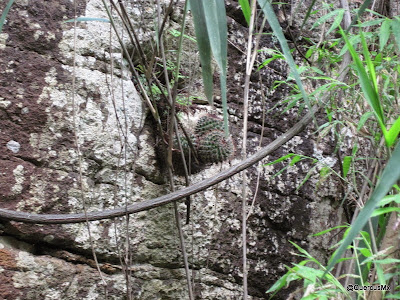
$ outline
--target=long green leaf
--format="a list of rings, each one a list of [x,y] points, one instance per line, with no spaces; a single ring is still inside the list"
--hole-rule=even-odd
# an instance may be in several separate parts
[[[364,22],[358,25],[357,27],[365,27],[374,26],[379,24],[383,22],[385,20],[383,19],[375,19],[373,20]]]
[[[250,24],[251,11],[250,7],[249,2],[248,0],[239,0],[239,3],[241,7],[242,11],[248,25]]]
[[[341,18],[343,17],[344,9],[338,9],[333,11],[332,11],[327,14],[324,15],[316,21],[313,25],[311,29],[318,27],[326,21],[332,17],[336,15],[341,14]],[[335,19],[336,21],[336,18]]]
[[[342,167],[343,175],[344,179],[346,177],[349,171],[350,167],[353,157],[351,156],[345,156],[343,159]]]
[[[330,28],[327,32],[326,35],[327,35],[338,27],[342,21],[343,17],[345,12],[344,9],[340,9],[337,16],[336,17]]]
[[[193,0],[189,0],[190,7],[193,18],[193,20],[199,53],[201,65],[203,81],[205,92],[208,101],[212,106],[213,102],[213,74],[211,64],[211,49],[210,44],[204,12],[202,1]]]
[[[400,178],[400,169],[398,163],[400,160],[400,143],[398,143],[395,148],[383,172],[381,177],[372,194],[370,198],[366,203],[364,207],[360,212],[340,246],[335,252],[333,256],[330,260],[327,269],[326,273],[333,268],[334,265],[338,260],[344,253],[348,247],[363,228],[369,219],[372,215],[374,211],[378,206],[382,198],[390,191],[392,187]]]
[[[355,63],[355,66],[359,76],[360,80],[361,87],[367,101],[373,110],[383,133],[386,134],[386,128],[384,122],[383,110],[381,106],[379,98],[373,84],[371,84],[371,81],[358,55],[341,27],[340,31],[345,41],[349,51]]]
[[[369,72],[369,76],[375,90],[376,95],[378,95],[378,89],[376,75],[374,66],[372,62],[370,52],[369,54],[368,46],[366,42],[365,37],[361,29],[360,31],[361,41],[363,49],[363,53],[366,61]],[[377,104],[379,108],[380,106],[380,113],[383,120],[383,110],[380,103],[379,98],[377,98],[378,103]]]
[[[317,0],[312,0],[312,2],[309,6],[305,17],[300,28],[300,32],[307,21],[311,14],[312,10],[313,7],[316,1]]]
[[[223,0],[211,0],[207,1],[202,1],[204,10],[207,27],[208,35],[213,55],[219,67],[222,74],[226,74],[227,58],[227,29],[226,16],[225,5]]]
[[[395,122],[388,131],[386,137],[385,137],[388,144],[388,146],[392,146],[395,142],[399,134],[400,130],[400,115]]]
[[[400,48],[400,19],[398,17],[394,17],[396,18],[393,18],[391,23],[392,27],[392,31],[395,38],[395,40],[397,44],[398,48]]]
[[[391,20],[389,19],[385,19],[382,24],[380,28],[379,35],[379,46],[381,52],[385,46],[386,45],[390,35]]]
[[[373,214],[370,216],[373,217],[378,216],[384,214],[396,211],[396,212],[400,212],[400,208],[396,207],[385,207],[383,208],[379,208],[374,210]]]
[[[275,14],[271,5],[268,0],[257,0],[264,13],[274,33],[278,39],[282,48],[285,58],[291,70],[293,76],[299,88],[303,98],[305,101],[307,106],[311,111],[311,105],[308,97],[305,91],[299,74],[297,70],[296,65],[292,56],[288,45],[279,22]],[[315,121],[315,116],[313,116],[313,117]]]
[[[372,0],[365,0],[358,10],[355,18],[353,18],[352,22],[348,28],[347,28],[345,32],[347,35],[352,26],[358,22],[360,17],[368,8]]]
[[[200,1],[203,6],[207,30],[213,55],[220,69],[220,85],[224,119],[224,130],[226,135],[229,135],[227,105],[227,90],[226,86],[227,66],[227,26],[225,5],[224,0],[211,0],[207,1]]]
[[[278,159],[272,162],[266,164],[263,166],[267,166],[275,164],[287,159],[289,159],[291,157],[297,155],[293,153],[290,153],[286,155],[282,157],[281,157]]]
[[[367,120],[373,115],[373,112],[369,111],[365,113],[361,116],[361,117],[359,122],[357,126],[357,130],[359,131],[364,125]]]
[[[400,205],[400,194],[396,194],[394,195],[389,195],[385,197],[379,202],[379,206],[383,207],[388,204],[392,202],[399,203]]]
[[[1,16],[0,21],[0,32],[1,34],[2,30],[4,24],[9,11],[11,7],[15,0],[9,0],[9,1],[4,10]]]

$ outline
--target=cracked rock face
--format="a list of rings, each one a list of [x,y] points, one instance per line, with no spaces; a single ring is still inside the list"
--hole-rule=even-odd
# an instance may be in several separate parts
[[[12,6],[0,39],[0,207],[34,213],[64,213],[83,212],[84,206],[90,211],[109,209],[157,197],[170,191],[157,157],[155,131],[133,83],[115,34],[111,34],[110,24],[102,22],[79,22],[75,30],[72,23],[64,22],[74,16],[73,2],[66,0],[20,0]],[[134,299],[187,299],[186,283],[172,205],[168,205],[120,219],[96,221],[89,224],[51,225],[36,225],[0,221],[0,299],[104,299],[106,293],[110,299],[122,299],[126,293],[125,277],[120,259],[129,248],[130,269],[129,286]],[[285,266],[295,262],[290,241],[294,241],[324,262],[330,239],[326,237],[309,240],[309,235],[336,224],[341,214],[335,201],[341,194],[338,183],[330,176],[322,186],[318,182],[318,167],[301,189],[297,189],[311,167],[310,161],[303,161],[274,177],[283,165],[261,166],[290,152],[326,160],[336,167],[331,140],[327,137],[322,146],[311,139],[312,128],[293,139],[258,165],[248,169],[249,204],[252,208],[248,221],[249,292],[253,299],[264,299],[266,290],[285,272]],[[198,299],[240,299],[242,290],[241,253],[241,177],[237,175],[214,187],[192,197],[191,223],[184,228],[190,263],[194,270],[195,294]],[[274,106],[288,94],[287,86],[272,90],[273,81],[285,79],[287,68],[284,63],[275,62],[261,72],[267,98],[264,106],[258,78],[252,78],[248,150],[253,154],[259,145],[266,145],[292,126],[297,120],[297,112],[295,108],[282,115]],[[234,2],[228,0],[229,45],[229,110],[232,135],[237,148],[237,155],[228,163],[208,165],[189,179],[194,183],[213,176],[220,171],[239,161],[245,57],[247,30]],[[128,6],[133,21],[147,25],[138,29],[139,37],[146,44],[151,38],[148,32],[155,9],[149,2],[139,1]],[[80,16],[108,18],[100,0],[78,1],[76,14]],[[193,120],[211,109],[202,106],[194,115],[182,115]],[[261,39],[261,47],[272,47],[274,42],[268,37]],[[102,274],[98,273],[91,253],[94,247]],[[185,45],[188,57],[196,55],[194,45]],[[178,189],[184,186],[183,178],[177,177]],[[220,114],[220,102],[217,98],[215,113]],[[184,216],[186,206],[180,203],[179,210]],[[177,24],[170,20],[169,28],[177,28]],[[285,300],[291,289],[279,296]]]

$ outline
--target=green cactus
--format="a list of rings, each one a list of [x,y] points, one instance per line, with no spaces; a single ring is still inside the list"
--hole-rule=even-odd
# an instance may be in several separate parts
[[[220,130],[213,130],[204,134],[199,138],[197,147],[198,155],[201,161],[205,163],[214,163],[221,162],[227,159],[233,155],[234,149],[233,143],[231,137],[226,137],[224,131]]]
[[[208,133],[213,130],[218,130],[223,131],[224,129],[223,121],[214,116],[210,115],[206,115],[206,116],[201,117],[198,121],[195,127],[195,133],[197,136],[201,136]]]
[[[182,148],[183,151],[185,156],[188,157],[190,152],[190,146],[188,141],[185,135],[181,132],[180,135],[180,140]],[[193,145],[193,147],[196,147],[196,139],[194,135],[189,135],[189,137]],[[177,138],[175,136],[173,147],[178,150],[180,149],[179,146]]]
[[[204,164],[207,163],[216,163],[224,161],[230,158],[234,153],[234,145],[231,136],[226,137],[224,130],[223,121],[212,115],[207,115],[200,118],[196,124],[194,131],[189,137],[197,154],[199,161]],[[190,155],[194,155],[190,151],[190,147],[188,141],[182,132],[180,135],[180,140],[185,157],[188,159]],[[178,140],[175,137],[173,148],[179,149]],[[178,152],[174,152],[177,160],[180,160],[179,150]],[[192,163],[195,159],[191,159]]]

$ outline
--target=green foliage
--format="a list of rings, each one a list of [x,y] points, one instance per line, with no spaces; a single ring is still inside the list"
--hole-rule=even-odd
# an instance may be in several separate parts
[[[330,270],[340,257],[343,255],[347,248],[369,220],[379,203],[391,189],[394,184],[400,179],[400,170],[398,163],[400,160],[400,143],[398,143],[394,151],[383,172],[380,180],[370,198],[365,205],[356,219],[353,223],[351,228],[344,240],[340,246],[335,252],[330,261],[326,270]]]
[[[202,74],[204,87],[206,96],[210,104],[214,103],[213,102],[213,74],[211,64],[211,52],[210,39],[206,27],[206,22],[205,15],[202,2],[190,0],[189,2],[191,11],[193,16],[193,20],[195,31],[197,43],[202,69]]]
[[[294,60],[279,22],[269,1],[267,0],[257,0],[272,29],[275,35],[278,39],[282,48],[284,56],[291,70],[291,71],[303,98],[308,108],[311,109],[311,104],[308,96],[305,90]]]
[[[312,83],[316,87],[309,95],[310,99],[318,100],[327,94],[332,95],[325,103],[327,122],[318,127],[319,139],[331,135],[335,137],[335,151],[341,151],[344,140],[342,129],[346,128],[353,145],[352,154],[346,153],[341,157],[342,177],[327,166],[322,165],[319,173],[320,183],[330,174],[337,174],[345,185],[346,192],[360,194],[359,178],[363,181],[367,180],[373,191],[370,197],[358,215],[346,231],[342,239],[336,246],[336,250],[325,267],[306,255],[303,249],[295,246],[301,254],[309,259],[288,268],[288,272],[270,288],[269,292],[274,293],[288,285],[292,280],[303,281],[305,294],[302,299],[326,299],[336,297],[328,294],[333,291],[341,295],[337,297],[349,297],[330,272],[338,262],[354,259],[356,269],[342,276],[353,277],[363,284],[374,284],[373,279],[366,283],[367,275],[376,274],[376,284],[388,284],[390,279],[396,286],[398,280],[400,261],[389,256],[390,249],[378,250],[386,229],[390,214],[400,213],[399,207],[400,199],[398,194],[386,195],[391,192],[398,193],[396,181],[400,179],[400,144],[398,140],[400,129],[398,78],[400,70],[400,64],[397,53],[400,46],[400,21],[398,17],[390,19],[371,11],[375,18],[354,26],[353,34],[341,30],[340,23],[345,15],[343,8],[335,10],[329,6],[328,12],[309,28],[316,28],[325,22],[329,23],[324,38],[315,43],[312,39],[307,39],[310,45],[305,53],[305,57],[311,61],[310,65],[306,64],[297,70],[302,79]],[[360,160],[384,159],[388,161],[376,184],[374,179],[368,178],[358,170]],[[301,110],[304,106],[299,86],[285,80],[276,84],[288,84],[294,93],[283,102],[288,104],[285,111],[297,105]],[[337,76],[338,66],[347,50],[351,56],[350,71],[344,84],[331,77]],[[317,161],[297,154],[290,153],[268,164],[270,165],[287,160],[287,165],[277,174],[304,159],[311,159],[314,165]],[[367,141],[368,145],[383,151],[376,157],[360,157],[360,153],[367,155],[364,149],[359,150]],[[260,65],[260,69],[275,59],[282,59],[279,51],[270,52],[271,57]],[[384,264],[397,264],[397,270],[385,273]],[[400,299],[399,291],[391,291],[392,295],[386,295],[387,299]],[[315,170],[315,164],[308,172],[300,186],[310,177],[310,172]],[[354,19],[361,18],[361,14],[367,7],[364,3],[359,10],[359,15]],[[329,38],[337,30],[343,38]],[[364,299],[364,294],[359,292],[356,299]],[[353,257],[342,258],[345,253],[352,253]],[[386,149],[382,149],[381,140],[386,141]],[[350,145],[346,144],[344,148],[348,151]],[[326,229],[323,233],[329,232],[334,229]],[[349,198],[346,193],[343,202]],[[310,6],[308,17],[312,14]],[[352,252],[345,252],[348,248]],[[340,225],[334,228],[344,227]]]
[[[175,37],[179,37],[181,36],[181,32],[177,30],[173,29],[171,29],[170,28],[169,33]],[[188,35],[184,34],[183,36],[187,39],[195,43],[197,42],[196,39]]]
[[[239,0],[239,3],[241,7],[242,11],[248,25],[250,24],[251,11],[250,7],[249,2],[248,0]]]
[[[229,136],[227,105],[227,90],[226,86],[227,68],[227,29],[225,5],[224,0],[211,0],[206,2],[194,0],[189,0],[191,11],[192,11],[195,30],[202,68],[203,81],[205,88],[205,93],[211,105],[213,102],[213,80],[211,64],[211,50],[220,71],[220,83],[224,120],[224,130],[227,137]]]
[[[330,28],[329,29],[326,33],[326,36],[334,30],[338,28],[343,18],[345,10],[342,8],[340,9],[334,10],[318,19],[313,25],[311,29],[312,29],[316,28],[320,26],[325,22],[330,19],[330,18],[335,17]]]
[[[353,46],[342,29],[340,29],[342,35],[355,62],[355,66],[359,76],[361,88],[377,119],[379,125],[383,133],[387,145],[392,146],[395,142],[400,131],[400,116],[399,116],[388,131],[387,127],[381,101],[380,100],[375,69],[363,32],[360,30],[360,34],[364,57],[366,60],[366,66],[364,66]]]
[[[295,243],[291,242],[294,247],[298,250],[299,254],[296,255],[306,258],[292,267],[285,266],[289,271],[279,279],[274,285],[270,287],[266,293],[272,293],[271,298],[281,289],[288,286],[293,281],[304,281],[303,289],[307,291],[302,299],[329,299],[329,297],[337,297],[338,294],[342,294],[351,297],[346,290],[332,274],[327,274],[325,283],[321,281],[321,277],[326,271],[323,265],[306,251]],[[305,266],[311,263],[314,267]]]
[[[272,176],[272,178],[277,176],[284,172],[288,167],[293,166],[299,162],[306,160],[311,160],[311,162],[314,166],[308,170],[306,174],[299,185],[297,186],[296,190],[299,190],[310,178],[314,174],[317,169],[320,169],[319,174],[319,183],[324,181],[331,173],[335,174],[341,178],[339,174],[329,166],[325,164],[317,159],[299,154],[290,153],[283,156],[271,162],[264,165],[265,166],[273,165],[290,159],[289,163],[284,167]]]
[[[213,0],[206,4],[203,2],[203,6],[205,13],[208,34],[210,39],[210,43],[213,55],[218,65],[220,72],[220,84],[222,104],[224,123],[224,131],[227,138],[229,135],[228,117],[227,108],[227,82],[226,84],[227,76],[227,29],[225,5],[224,0]]]

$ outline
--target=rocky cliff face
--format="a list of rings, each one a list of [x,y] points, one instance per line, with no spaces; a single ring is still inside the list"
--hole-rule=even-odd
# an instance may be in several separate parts
[[[154,126],[135,88],[117,40],[108,23],[93,22],[67,23],[74,15],[101,18],[108,18],[100,0],[78,1],[76,9],[69,0],[17,0],[10,11],[0,39],[0,207],[41,214],[82,212],[85,205],[89,211],[118,207],[168,193],[168,186],[157,156]],[[186,283],[172,207],[167,205],[125,218],[66,225],[33,225],[0,220],[0,299],[105,299],[124,299],[127,279],[120,260],[129,259],[128,284],[135,299],[187,299]],[[290,253],[293,249],[288,241],[294,241],[324,261],[329,242],[328,237],[310,242],[309,235],[336,224],[342,216],[336,201],[340,196],[339,184],[329,177],[323,185],[318,185],[318,167],[309,180],[300,190],[296,189],[310,169],[310,163],[305,161],[289,168],[278,176],[273,176],[281,167],[254,167],[249,170],[250,206],[254,192],[258,190],[248,224],[249,292],[253,299],[263,299],[268,288],[296,258]],[[184,229],[197,299],[241,299],[241,177],[237,175],[212,188],[193,196],[191,221]],[[250,153],[256,152],[263,131],[261,145],[266,145],[292,126],[298,119],[296,109],[282,115],[274,106],[288,94],[286,86],[272,90],[273,81],[286,78],[287,68],[284,63],[275,63],[272,68],[266,69],[252,79],[249,137]],[[247,33],[234,2],[229,3],[229,98],[231,130],[239,153],[246,37]],[[267,162],[291,152],[317,158],[335,167],[332,140],[312,141],[310,128],[263,161]],[[143,43],[149,42],[155,8],[144,0],[128,5],[133,22],[144,25],[139,31]],[[200,181],[239,161],[239,155],[228,162],[208,166],[191,177],[192,182]],[[183,120],[211,110],[199,104],[191,115],[183,114]],[[180,8],[176,8],[167,26],[175,29]],[[261,40],[262,48],[275,43],[270,37]],[[195,45],[187,45],[188,57],[195,55]],[[98,274],[92,251],[96,254],[102,274]],[[267,110],[265,127],[262,131],[263,111]],[[185,66],[194,68],[194,62],[185,61]],[[261,96],[261,89],[267,98],[264,105]],[[177,184],[183,186],[183,178],[177,177]],[[180,210],[184,215],[186,205],[180,204]],[[215,113],[220,113],[217,100]],[[290,290],[279,297],[286,298]]]

